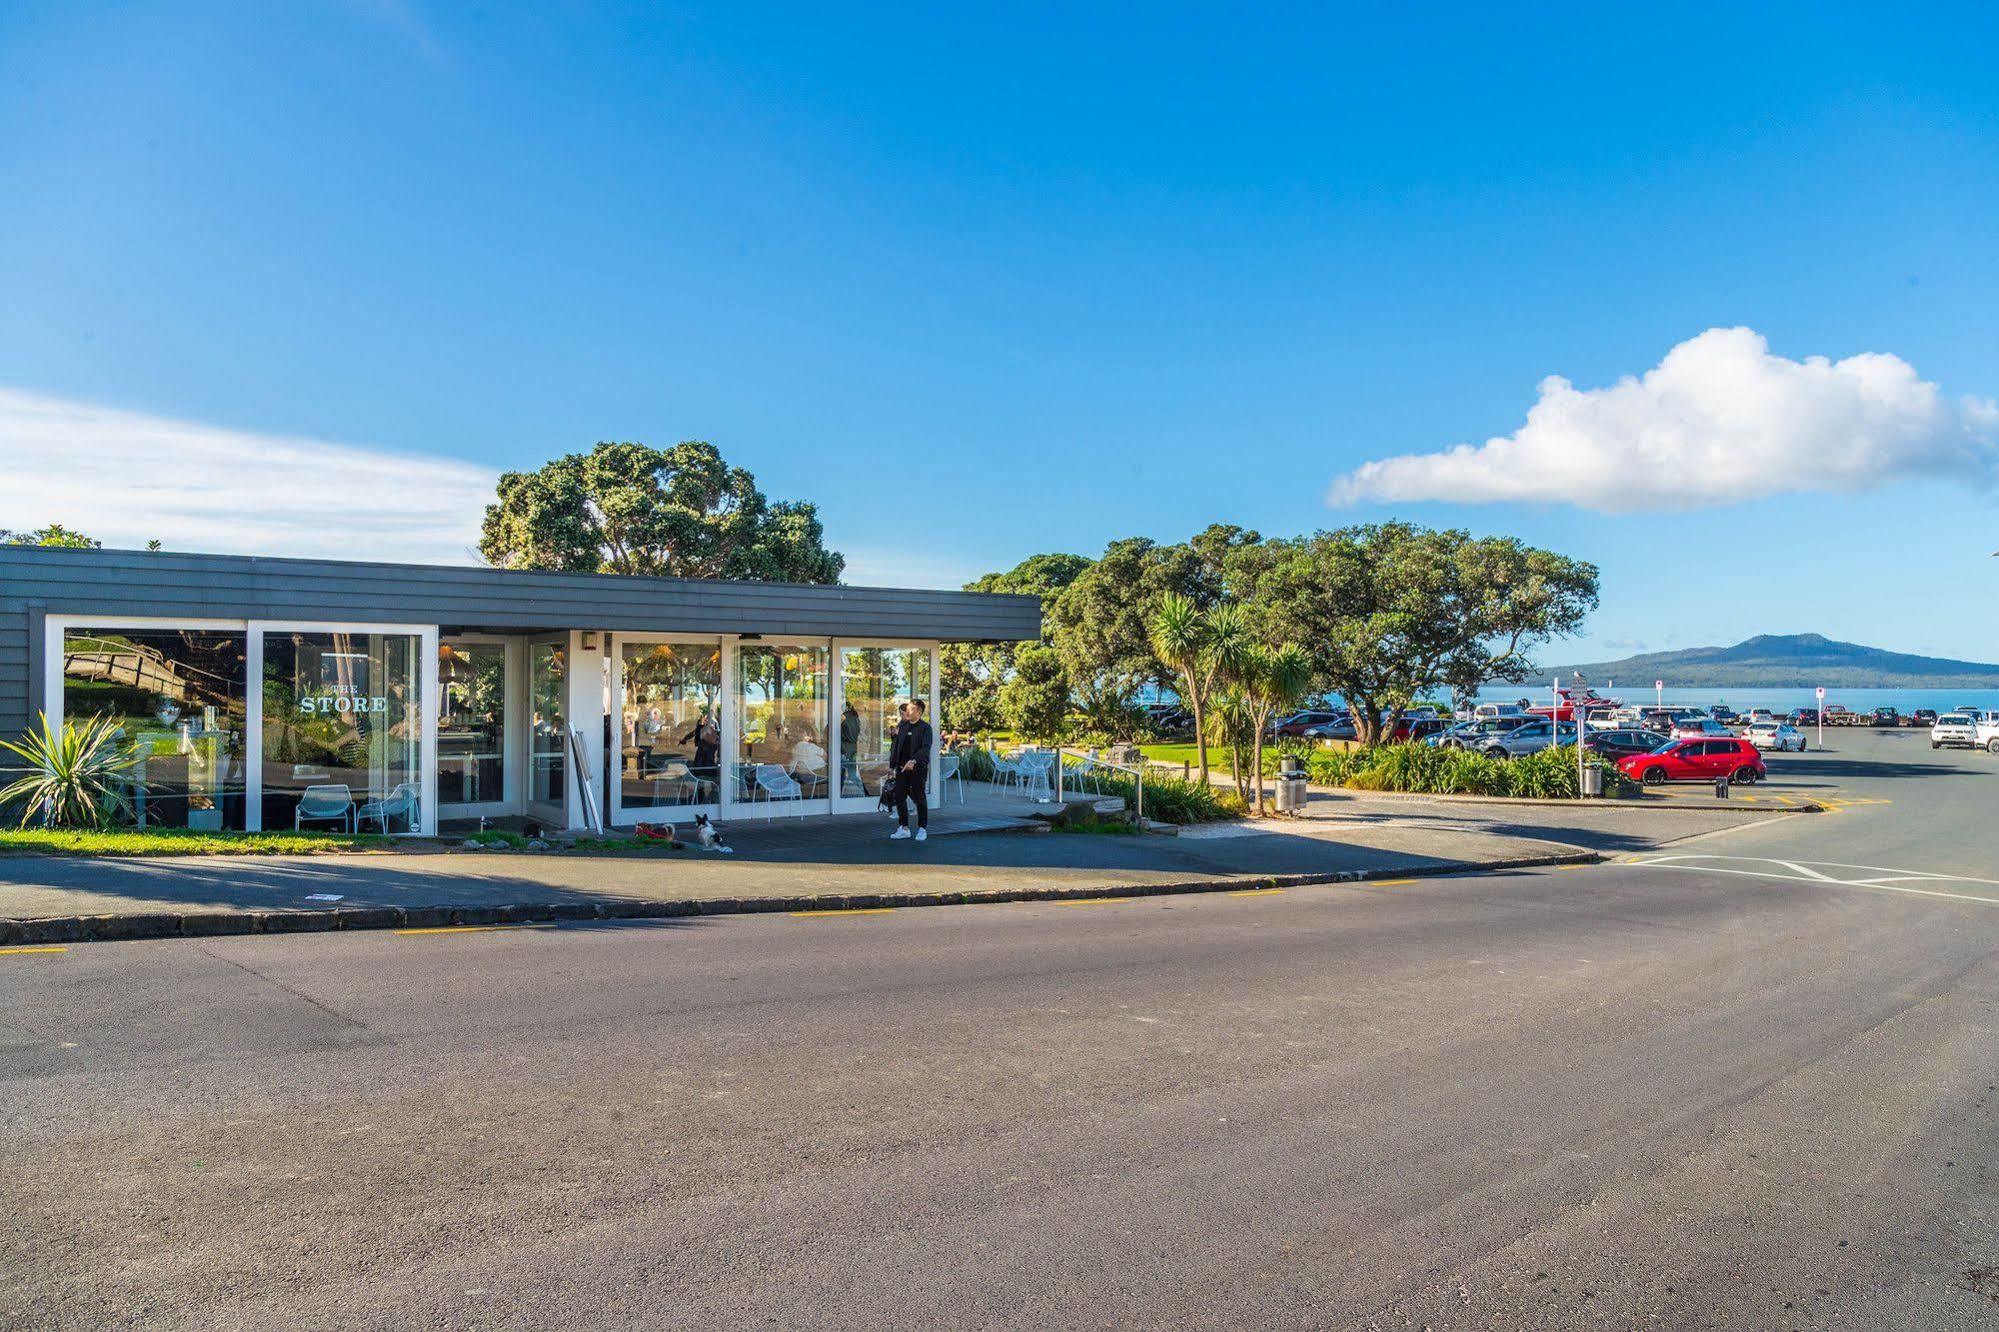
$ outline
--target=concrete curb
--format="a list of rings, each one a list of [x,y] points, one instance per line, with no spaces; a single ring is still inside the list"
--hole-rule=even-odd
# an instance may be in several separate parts
[[[0,946],[260,934],[667,918],[673,917],[941,906],[1029,901],[1166,896],[1398,879],[1433,878],[1605,861],[1599,853],[1581,851],[1446,865],[1099,886],[1005,888],[929,894],[899,893],[806,895],[668,900],[609,898],[587,902],[529,903],[488,906],[423,906],[222,912],[148,913],[18,918],[0,918]]]

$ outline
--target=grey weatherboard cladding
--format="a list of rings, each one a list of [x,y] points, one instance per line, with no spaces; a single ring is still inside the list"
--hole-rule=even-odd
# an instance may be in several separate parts
[[[1040,633],[1039,603],[1034,597],[928,590],[714,581],[183,553],[0,546],[0,738],[23,731],[39,700],[43,615],[294,620],[432,624],[450,628],[512,630],[562,629],[909,639],[1020,641]]]

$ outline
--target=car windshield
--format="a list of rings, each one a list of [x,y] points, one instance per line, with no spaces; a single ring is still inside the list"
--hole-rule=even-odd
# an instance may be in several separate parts
[[[1948,714],[1938,719],[1938,725],[1971,725],[1971,720],[1968,716],[1959,714]]]

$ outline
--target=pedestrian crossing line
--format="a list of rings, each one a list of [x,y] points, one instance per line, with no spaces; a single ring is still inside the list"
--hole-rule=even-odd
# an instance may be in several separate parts
[[[786,913],[795,918],[845,917],[852,916],[887,914],[894,912],[895,908],[878,907],[874,908],[858,908],[805,910]]]
[[[65,945],[24,945],[0,947],[0,956],[59,954],[69,951]]]
[[[520,930],[546,930],[556,928],[553,923],[511,923],[505,924],[407,928],[393,931],[398,936],[452,935],[485,932]]]

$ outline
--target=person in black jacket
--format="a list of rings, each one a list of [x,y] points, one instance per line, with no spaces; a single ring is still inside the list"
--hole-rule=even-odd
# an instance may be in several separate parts
[[[898,814],[898,827],[891,835],[892,840],[909,839],[909,802],[914,799],[917,813],[917,828],[914,835],[916,841],[927,841],[927,782],[933,739],[932,727],[923,718],[925,703],[913,700],[902,704],[901,718],[894,733],[889,759],[890,769],[897,783],[896,803]]]

